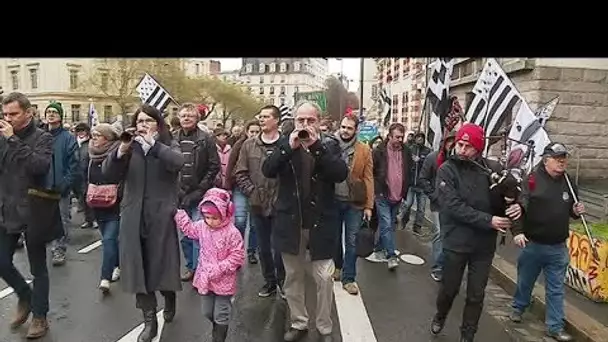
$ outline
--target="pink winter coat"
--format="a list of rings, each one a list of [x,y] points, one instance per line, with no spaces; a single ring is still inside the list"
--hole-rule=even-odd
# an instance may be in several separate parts
[[[220,210],[222,217],[222,225],[218,228],[210,228],[203,219],[193,222],[184,210],[179,209],[175,216],[176,225],[188,237],[199,241],[200,249],[197,267],[192,284],[197,288],[199,293],[205,295],[210,291],[218,295],[228,296],[236,293],[237,270],[244,264],[245,254],[243,240],[240,233],[234,224],[234,206],[230,199],[230,194],[225,190],[214,188],[208,191],[199,205],[199,210],[204,202],[212,202]]]

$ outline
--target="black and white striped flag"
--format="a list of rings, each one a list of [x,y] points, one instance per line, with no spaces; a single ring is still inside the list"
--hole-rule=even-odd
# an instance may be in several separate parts
[[[378,100],[380,104],[380,117],[383,118],[383,126],[387,128],[390,124],[391,120],[392,104],[392,100],[388,94],[387,93],[385,89],[380,89]]]
[[[165,89],[152,77],[148,73],[147,72],[136,88],[143,103],[150,105],[158,109],[162,113],[167,106],[173,99]]]
[[[280,115],[280,122],[282,122],[288,119],[293,119],[293,117],[291,113],[291,110],[287,105],[283,104],[280,107],[279,105]]]
[[[475,95],[470,105],[467,109],[466,117],[467,121],[484,127],[486,135],[495,137],[517,104],[524,99],[499,64],[494,58],[489,58],[486,63],[472,91]]]
[[[434,151],[440,147],[443,132],[445,128],[446,119],[450,106],[449,89],[454,62],[453,58],[439,58],[428,66],[431,70],[431,76],[429,80],[426,95],[430,105],[430,118],[427,139],[432,146]]]

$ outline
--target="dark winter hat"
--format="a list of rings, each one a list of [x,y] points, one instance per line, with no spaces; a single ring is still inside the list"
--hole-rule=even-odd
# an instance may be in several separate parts
[[[85,123],[79,123],[74,127],[74,131],[77,132],[85,132],[90,133],[91,129],[89,125]]]
[[[569,154],[567,149],[565,145],[560,143],[554,142],[549,144],[545,147],[545,148],[542,156],[547,157],[551,157],[566,156]]]
[[[64,111],[61,103],[53,101],[46,107],[45,112],[50,108],[55,109],[58,113],[61,121],[63,121],[64,115]]]

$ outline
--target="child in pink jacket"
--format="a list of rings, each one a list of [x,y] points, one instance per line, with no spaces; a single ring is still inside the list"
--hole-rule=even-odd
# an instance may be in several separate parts
[[[240,233],[234,224],[234,205],[231,200],[229,192],[216,188],[207,191],[199,206],[203,219],[193,223],[185,211],[180,209],[175,216],[176,225],[189,238],[198,240],[200,247],[200,252],[198,262],[193,281],[194,285],[203,298],[203,313],[213,324],[213,341],[224,341],[226,337],[232,309],[232,299],[236,292],[237,270],[244,264],[245,252],[243,241]]]

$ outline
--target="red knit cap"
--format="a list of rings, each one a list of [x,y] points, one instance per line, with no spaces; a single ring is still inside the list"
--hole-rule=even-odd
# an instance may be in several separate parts
[[[465,141],[470,143],[478,152],[483,152],[485,145],[485,134],[483,129],[481,126],[470,123],[466,123],[459,129],[456,135],[456,142],[461,141]]]

